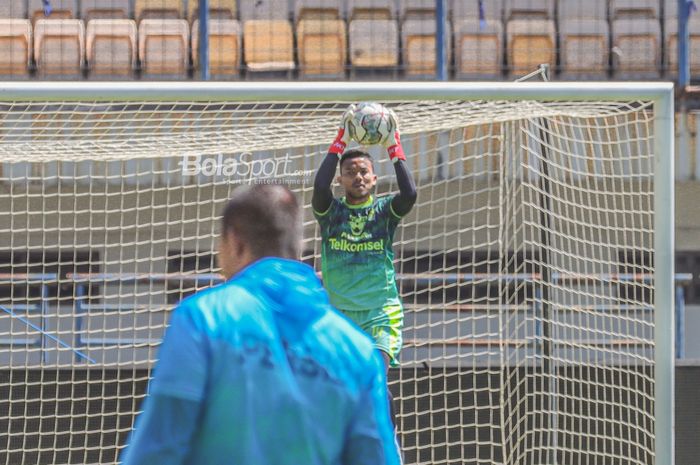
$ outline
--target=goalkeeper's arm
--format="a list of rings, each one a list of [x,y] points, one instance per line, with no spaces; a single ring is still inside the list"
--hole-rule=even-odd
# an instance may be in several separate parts
[[[337,135],[319,169],[314,180],[314,187],[312,199],[312,208],[318,213],[322,213],[326,212],[332,203],[333,197],[331,185],[336,172],[337,164],[345,149],[350,140],[350,134],[348,124],[354,113],[354,105],[351,105],[343,115]]]
[[[388,154],[394,166],[395,171],[399,188],[399,194],[392,199],[391,206],[393,211],[399,216],[403,216],[409,213],[416,201],[417,197],[416,186],[407,166],[405,154],[400,141],[397,118],[393,111],[390,111],[390,117],[393,123],[392,125],[393,129],[385,143]]]

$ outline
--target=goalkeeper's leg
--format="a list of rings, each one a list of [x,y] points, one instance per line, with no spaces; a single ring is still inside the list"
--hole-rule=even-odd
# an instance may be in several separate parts
[[[394,404],[394,400],[393,395],[390,389],[387,389],[388,395],[388,400],[390,412],[391,420],[394,426],[395,431],[397,429],[396,412]],[[391,357],[387,353],[382,350],[380,352],[384,360],[386,369],[388,375],[388,370],[390,366]]]
[[[389,367],[399,365],[398,360],[398,356],[402,346],[403,310],[401,304],[390,304],[378,309],[366,311],[344,311],[343,313],[360,326],[362,330],[369,334],[374,341],[376,347],[382,355],[388,375]],[[392,421],[395,428],[397,428],[396,413],[394,406],[392,393],[388,390],[389,396],[389,404]]]

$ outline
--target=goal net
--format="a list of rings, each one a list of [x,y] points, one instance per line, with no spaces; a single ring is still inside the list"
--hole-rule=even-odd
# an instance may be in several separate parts
[[[398,113],[409,166],[418,188],[418,202],[394,235],[395,267],[406,313],[401,368],[390,371],[390,386],[396,397],[397,425],[406,464],[637,465],[671,463],[672,315],[672,112],[670,86],[620,87],[515,84],[482,88],[465,84],[441,87],[413,84],[325,86],[317,92],[301,86],[230,85],[163,88],[122,85],[104,98],[90,83],[79,87],[23,84],[0,100],[0,313],[0,464],[116,463],[141,405],[171,310],[183,296],[221,282],[215,259],[219,213],[238,185],[274,181],[290,185],[304,206],[304,260],[320,269],[320,238],[310,207],[314,171],[325,155],[343,110],[352,102],[377,99]],[[383,151],[373,147],[379,195],[398,191],[392,166]]]

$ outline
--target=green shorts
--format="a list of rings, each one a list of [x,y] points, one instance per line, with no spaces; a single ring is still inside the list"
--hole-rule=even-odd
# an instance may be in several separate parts
[[[399,304],[387,305],[381,308],[372,310],[352,311],[342,310],[343,313],[354,322],[373,339],[376,347],[390,357],[390,365],[394,367],[399,365],[398,357],[402,346],[403,312],[403,307]]]

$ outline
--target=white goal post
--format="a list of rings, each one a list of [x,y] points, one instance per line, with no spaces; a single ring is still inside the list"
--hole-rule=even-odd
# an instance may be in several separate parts
[[[334,135],[339,116],[349,103],[376,100],[397,111],[408,158],[418,189],[418,202],[395,236],[396,266],[406,313],[402,370],[391,372],[391,386],[397,394],[398,424],[407,463],[528,465],[609,464],[674,464],[674,95],[671,83],[273,82],[0,82],[0,253],[0,395],[8,413],[0,413],[0,463],[115,463],[144,393],[170,311],[182,295],[220,281],[214,260],[219,213],[232,188],[246,182],[288,182],[305,206],[305,261],[320,267],[318,233],[309,209],[312,177]],[[397,190],[390,163],[375,151],[380,194]]]

